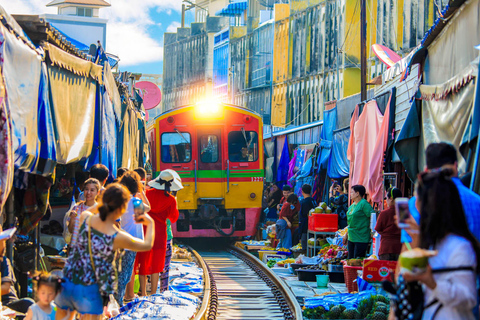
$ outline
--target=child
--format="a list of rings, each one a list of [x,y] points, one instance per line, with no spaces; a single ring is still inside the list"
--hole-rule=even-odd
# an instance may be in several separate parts
[[[54,320],[56,313],[56,307],[53,302],[56,296],[61,289],[62,280],[56,276],[43,272],[32,279],[36,282],[36,292],[37,302],[29,307],[26,315],[25,320]]]

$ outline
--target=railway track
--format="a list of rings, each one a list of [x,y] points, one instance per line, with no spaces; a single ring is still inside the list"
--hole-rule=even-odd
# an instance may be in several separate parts
[[[222,250],[214,251],[192,251],[204,269],[205,289],[202,305],[195,319],[198,320],[203,319],[212,320],[216,319],[243,320],[286,319],[302,319],[301,309],[292,292],[273,272],[254,256],[243,250],[232,246]]]

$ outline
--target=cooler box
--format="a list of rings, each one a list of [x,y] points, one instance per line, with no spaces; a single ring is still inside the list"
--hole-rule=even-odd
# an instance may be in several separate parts
[[[363,279],[369,282],[393,281],[393,277],[396,269],[397,263],[396,261],[372,260],[364,260],[363,271]]]
[[[338,214],[320,214],[322,213],[315,214],[315,213],[308,217],[308,229],[312,231],[319,232],[336,232],[338,229]]]

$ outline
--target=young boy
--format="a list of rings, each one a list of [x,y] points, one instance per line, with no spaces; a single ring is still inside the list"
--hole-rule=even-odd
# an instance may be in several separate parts
[[[309,213],[311,209],[315,208],[316,204],[315,200],[311,197],[312,187],[308,184],[304,184],[302,187],[302,194],[304,198],[300,203],[301,207],[299,216],[299,228],[301,236],[300,238],[301,240],[302,250],[306,250],[307,246],[308,219]]]

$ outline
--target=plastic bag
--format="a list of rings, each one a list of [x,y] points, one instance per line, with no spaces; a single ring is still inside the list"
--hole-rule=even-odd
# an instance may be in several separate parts
[[[315,265],[319,263],[321,259],[319,256],[315,256],[310,258],[303,255],[299,255],[301,256],[298,256],[296,262],[300,264],[304,264]]]
[[[106,313],[110,318],[113,317],[114,317],[120,314],[120,307],[113,294],[110,294],[109,299],[109,301],[106,308],[107,308]]]

